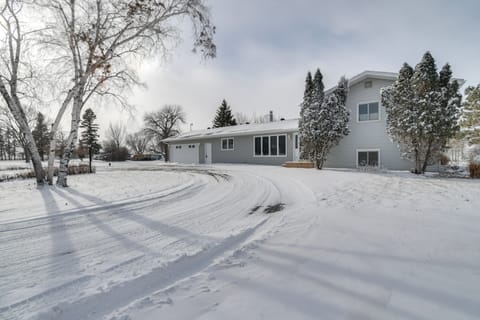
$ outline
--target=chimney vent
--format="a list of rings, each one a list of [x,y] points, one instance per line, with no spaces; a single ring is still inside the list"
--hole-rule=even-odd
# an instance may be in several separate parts
[[[273,122],[273,113],[272,109],[269,113],[269,121],[272,122]]]

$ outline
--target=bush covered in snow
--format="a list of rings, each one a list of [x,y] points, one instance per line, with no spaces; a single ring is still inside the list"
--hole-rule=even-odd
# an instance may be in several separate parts
[[[470,177],[473,178],[480,178],[480,159],[477,160],[479,161],[472,160],[472,161],[469,166],[470,173]]]
[[[8,181],[18,179],[25,179],[36,178],[34,170],[27,170],[29,171],[6,173],[0,175],[0,182]],[[68,175],[74,175],[85,174],[89,173],[89,164],[74,164],[68,166]],[[58,172],[58,167],[56,167],[54,171],[54,176],[57,176]],[[96,168],[92,166],[92,173],[96,173]],[[44,172],[46,172],[46,168],[44,168]]]

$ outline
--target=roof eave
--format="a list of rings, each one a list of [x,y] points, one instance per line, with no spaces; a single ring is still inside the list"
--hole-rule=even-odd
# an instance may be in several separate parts
[[[230,137],[245,136],[250,136],[270,134],[275,134],[290,133],[297,132],[299,128],[292,128],[288,129],[267,130],[254,132],[225,133],[219,134],[205,135],[193,137],[177,138],[169,138],[160,140],[165,143],[178,142],[213,139],[218,138]]]

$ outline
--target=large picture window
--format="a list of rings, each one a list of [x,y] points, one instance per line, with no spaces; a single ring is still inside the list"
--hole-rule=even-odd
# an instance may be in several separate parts
[[[366,121],[373,121],[378,120],[380,119],[379,108],[379,103],[377,102],[370,102],[372,103],[367,103],[359,104],[358,107],[358,120],[359,122]]]
[[[221,141],[221,150],[224,151],[234,150],[234,139],[232,138],[222,138]]]
[[[286,135],[271,135],[267,136],[254,137],[254,156],[259,157],[263,156],[267,157],[286,156]]]

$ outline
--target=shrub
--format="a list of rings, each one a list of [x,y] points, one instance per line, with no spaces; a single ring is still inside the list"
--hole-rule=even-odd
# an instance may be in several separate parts
[[[480,163],[472,161],[469,166],[470,173],[470,177],[473,178],[480,178]]]
[[[0,178],[0,182],[8,181],[16,179],[26,179],[35,178],[36,176],[33,170],[29,171],[7,175],[9,174],[1,175]],[[89,165],[87,164],[80,164],[76,165],[69,165],[68,168],[68,175],[88,174],[89,172]],[[54,176],[58,176],[58,167],[54,167]],[[96,168],[92,165],[92,173],[96,173]],[[44,171],[47,172],[47,168],[44,168]]]
[[[106,151],[105,155],[104,160],[109,161],[125,161],[127,160],[129,156],[129,152],[127,148],[123,147],[121,147],[115,150],[111,150],[110,152]]]
[[[450,161],[450,158],[445,154],[441,154],[440,157],[440,164],[443,165],[448,165]]]

